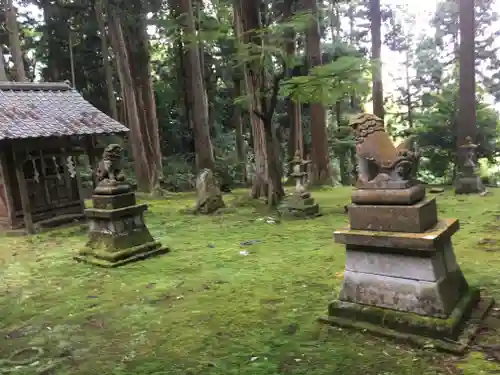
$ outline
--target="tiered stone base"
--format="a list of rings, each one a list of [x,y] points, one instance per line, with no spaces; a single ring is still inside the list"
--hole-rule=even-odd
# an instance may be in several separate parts
[[[169,249],[153,238],[144,221],[144,211],[148,209],[146,204],[136,205],[135,194],[122,185],[114,187],[96,188],[96,194],[92,197],[94,208],[84,210],[89,222],[89,238],[86,246],[73,258],[77,260],[104,267],[117,267],[135,261],[167,253]]]
[[[493,305],[493,300],[489,298],[480,298],[479,289],[470,287],[462,297],[447,319],[442,319],[404,312],[337,300],[330,303],[328,309],[328,316],[320,317],[320,321],[334,326],[354,329],[380,336],[393,339],[420,347],[437,349],[459,355],[464,353],[479,329],[482,322]]]
[[[382,193],[375,190],[353,193],[353,201],[362,196],[364,204],[354,204],[349,207],[350,228],[333,232],[336,242],[345,244],[347,257],[342,288],[338,300],[329,304],[329,316],[321,320],[333,324],[354,327],[411,341],[417,344],[428,344],[430,339],[434,346],[456,352],[463,350],[477,328],[477,319],[482,319],[492,305],[492,299],[481,300],[478,289],[469,287],[455,257],[451,237],[460,227],[457,219],[438,220],[435,199],[426,199],[421,187],[396,190],[399,205],[388,205],[385,201],[389,197],[387,189]],[[366,204],[382,200],[382,204]]]
[[[311,196],[307,197],[302,197],[296,194],[293,195],[282,202],[278,208],[278,211],[282,217],[292,219],[296,218],[297,219],[312,218],[320,216],[319,206]]]
[[[476,194],[484,192],[485,188],[479,176],[472,176],[470,177],[461,177],[457,178],[455,185],[455,194]]]

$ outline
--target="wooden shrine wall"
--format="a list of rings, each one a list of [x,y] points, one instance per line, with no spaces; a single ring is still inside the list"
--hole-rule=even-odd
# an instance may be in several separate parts
[[[0,166],[0,218],[7,218],[8,216],[8,206],[6,192],[5,182],[3,177],[3,173],[1,165]]]
[[[37,152],[31,152],[29,158],[24,163],[23,167],[33,219],[36,221],[50,218],[67,213],[77,213],[81,211],[80,204],[81,204],[78,186],[77,178],[71,176],[67,166],[66,154],[59,149],[45,149]]]
[[[49,219],[68,214],[78,214],[83,212],[82,203],[80,198],[78,176],[72,176],[68,168],[67,154],[60,148],[54,149],[52,145],[57,142],[48,141],[41,143],[35,152],[33,146],[28,154],[23,150],[22,143],[18,143],[15,147],[20,150],[16,155],[16,159],[24,160],[23,168],[33,222]],[[13,215],[9,226],[14,229],[24,226],[24,218],[13,156],[11,144],[2,146],[3,155],[7,167],[4,171],[4,180],[12,196]],[[74,163],[76,158],[72,157]]]

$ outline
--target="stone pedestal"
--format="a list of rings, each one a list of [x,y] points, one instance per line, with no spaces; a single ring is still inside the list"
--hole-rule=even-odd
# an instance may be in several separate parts
[[[478,289],[469,286],[455,258],[451,238],[460,227],[457,219],[438,220],[435,200],[426,198],[424,188],[418,184],[404,189],[384,190],[370,189],[353,191],[353,204],[348,208],[350,228],[334,232],[335,241],[346,245],[346,262],[343,282],[338,300],[331,302],[328,309],[328,316],[321,319],[335,325],[354,327],[428,346],[430,340],[436,347],[455,352],[463,351],[472,337],[478,323],[487,312],[493,303],[491,299],[481,298]],[[397,204],[390,204],[391,194]]]
[[[484,192],[485,188],[480,178],[477,174],[473,166],[465,166],[462,171],[455,181],[455,194],[475,194]]]
[[[282,202],[278,208],[278,210],[283,217],[288,218],[311,218],[319,216],[319,206],[311,196],[308,192],[307,195],[301,195],[296,193]]]
[[[144,212],[148,209],[146,204],[136,204],[136,197],[128,184],[122,183],[107,184],[102,182],[95,190],[92,196],[93,208],[84,210],[89,222],[89,236],[86,246],[76,255],[74,259],[105,267],[116,267],[131,262],[166,253],[169,252],[168,248],[162,246],[160,242],[154,239],[146,226],[144,219]]]

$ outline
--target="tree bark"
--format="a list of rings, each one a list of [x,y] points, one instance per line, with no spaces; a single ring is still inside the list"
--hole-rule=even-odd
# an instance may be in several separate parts
[[[246,156],[246,152],[245,143],[243,137],[243,122],[242,111],[240,105],[235,104],[233,107],[232,121],[235,127],[236,147],[237,158],[239,165],[239,169],[242,175],[243,181],[247,183]],[[234,89],[233,92],[233,98],[235,99],[241,96],[243,91],[242,88],[242,82],[240,78],[236,76],[233,80]]]
[[[189,44],[183,43],[187,50],[187,59],[190,66],[190,75],[187,77],[189,81],[187,82],[191,92],[193,133],[195,145],[197,171],[201,171],[205,168],[215,170],[215,164],[212,144],[210,136],[208,105],[201,63],[199,44],[190,42]],[[170,1],[171,6],[177,8],[182,20],[181,23],[184,33],[184,37],[194,37],[196,34],[196,30],[192,4],[192,0],[182,0],[174,1]]]
[[[125,39],[120,21],[116,12],[109,11],[109,24],[110,38],[115,54],[126,111],[127,123],[130,129],[130,140],[134,162],[134,166],[138,187],[140,191],[150,192],[151,188],[150,184],[151,180],[149,165],[141,130],[140,117],[138,112],[137,99],[134,88],[134,84],[130,67],[130,57],[127,50]]]
[[[372,62],[373,66],[372,71],[372,89],[373,113],[382,119],[384,119],[385,111],[384,112],[383,93],[382,75],[381,54],[381,19],[380,0],[370,0],[370,4],[371,38],[372,38],[371,42]]]
[[[10,49],[14,64],[16,81],[22,82],[27,80],[22,49],[21,46],[19,31],[17,20],[17,11],[13,4],[13,0],[5,0],[5,13],[6,21],[9,37]]]
[[[328,146],[328,137],[326,125],[326,111],[324,107],[321,103],[311,103],[310,107],[311,121],[311,137],[312,143],[311,162],[311,184],[317,185],[332,184],[332,169],[330,164],[330,160]],[[307,10],[312,13],[312,19],[306,34],[306,54],[308,59],[309,69],[322,64],[322,60],[320,45],[321,37],[319,28],[317,0],[306,0]]]
[[[5,60],[3,54],[1,54],[0,57],[0,82],[8,81],[8,77],[7,76]],[[3,49],[3,45],[0,45],[0,49]]]
[[[301,107],[299,103],[289,98],[286,99],[287,107],[287,112],[289,132],[288,143],[288,161],[290,162],[293,158],[296,152],[299,151],[300,157],[304,157],[303,137],[301,117]],[[296,53],[296,31],[292,28],[285,31],[285,50],[288,62],[292,60]],[[284,2],[283,17],[285,21],[289,21],[294,14],[294,10],[295,0],[288,0]],[[287,72],[287,76],[290,77],[293,75],[293,66],[284,66]],[[292,173],[292,168],[288,168],[288,173]]]
[[[108,58],[109,56],[108,46],[105,17],[103,2],[103,0],[95,0],[95,11],[101,38],[101,52],[102,56],[105,75],[107,92],[108,99],[108,103],[110,114],[114,119],[118,120],[118,112],[117,107],[116,96],[113,83],[113,74],[111,66]]]
[[[457,135],[457,160],[459,168],[465,164],[465,149],[459,147],[465,143],[465,137],[470,136],[474,142],[477,135],[476,114],[475,85],[475,37],[474,0],[459,0],[460,29],[459,70],[459,101]]]
[[[272,113],[264,113],[263,100],[263,92],[266,87],[266,78],[259,59],[253,59],[245,63],[244,73],[246,93],[250,99],[249,108],[250,118],[252,127],[253,143],[255,158],[255,175],[251,193],[252,197],[257,198],[262,196],[267,197],[267,201],[270,206],[276,205],[284,196],[284,192],[281,180],[281,171],[278,152],[276,145],[276,135],[272,125]],[[261,27],[260,1],[250,0],[234,0],[235,33],[246,44],[254,44],[261,48],[262,40],[258,31]]]

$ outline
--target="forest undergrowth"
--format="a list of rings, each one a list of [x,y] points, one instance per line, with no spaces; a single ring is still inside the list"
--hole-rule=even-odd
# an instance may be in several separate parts
[[[272,221],[264,208],[246,198],[247,192],[242,190],[224,196],[229,209],[216,215],[206,217],[184,214],[186,208],[194,204],[194,194],[173,194],[165,199],[151,201],[146,218],[150,231],[172,250],[168,255],[114,269],[102,269],[74,262],[72,255],[86,242],[85,228],[79,226],[52,231],[31,237],[1,237],[0,332],[0,373],[77,375],[99,373],[113,375],[142,375],[179,374],[230,375],[327,374],[372,375],[499,374],[500,364],[495,344],[500,342],[494,326],[498,326],[496,310],[468,355],[462,358],[437,353],[432,350],[420,350],[387,340],[347,330],[329,329],[315,320],[318,316],[325,314],[328,302],[339,290],[345,258],[343,246],[333,243],[332,231],[348,224],[342,207],[349,199],[350,188],[336,188],[313,192],[325,215],[309,221]],[[498,202],[499,189],[486,196],[455,197],[451,190],[436,196],[441,217],[459,217],[462,229],[453,237],[458,260],[469,282],[480,286],[500,301],[500,208]],[[15,350],[32,347],[43,348],[36,362],[23,364],[23,354]],[[5,360],[14,355],[19,365]]]

